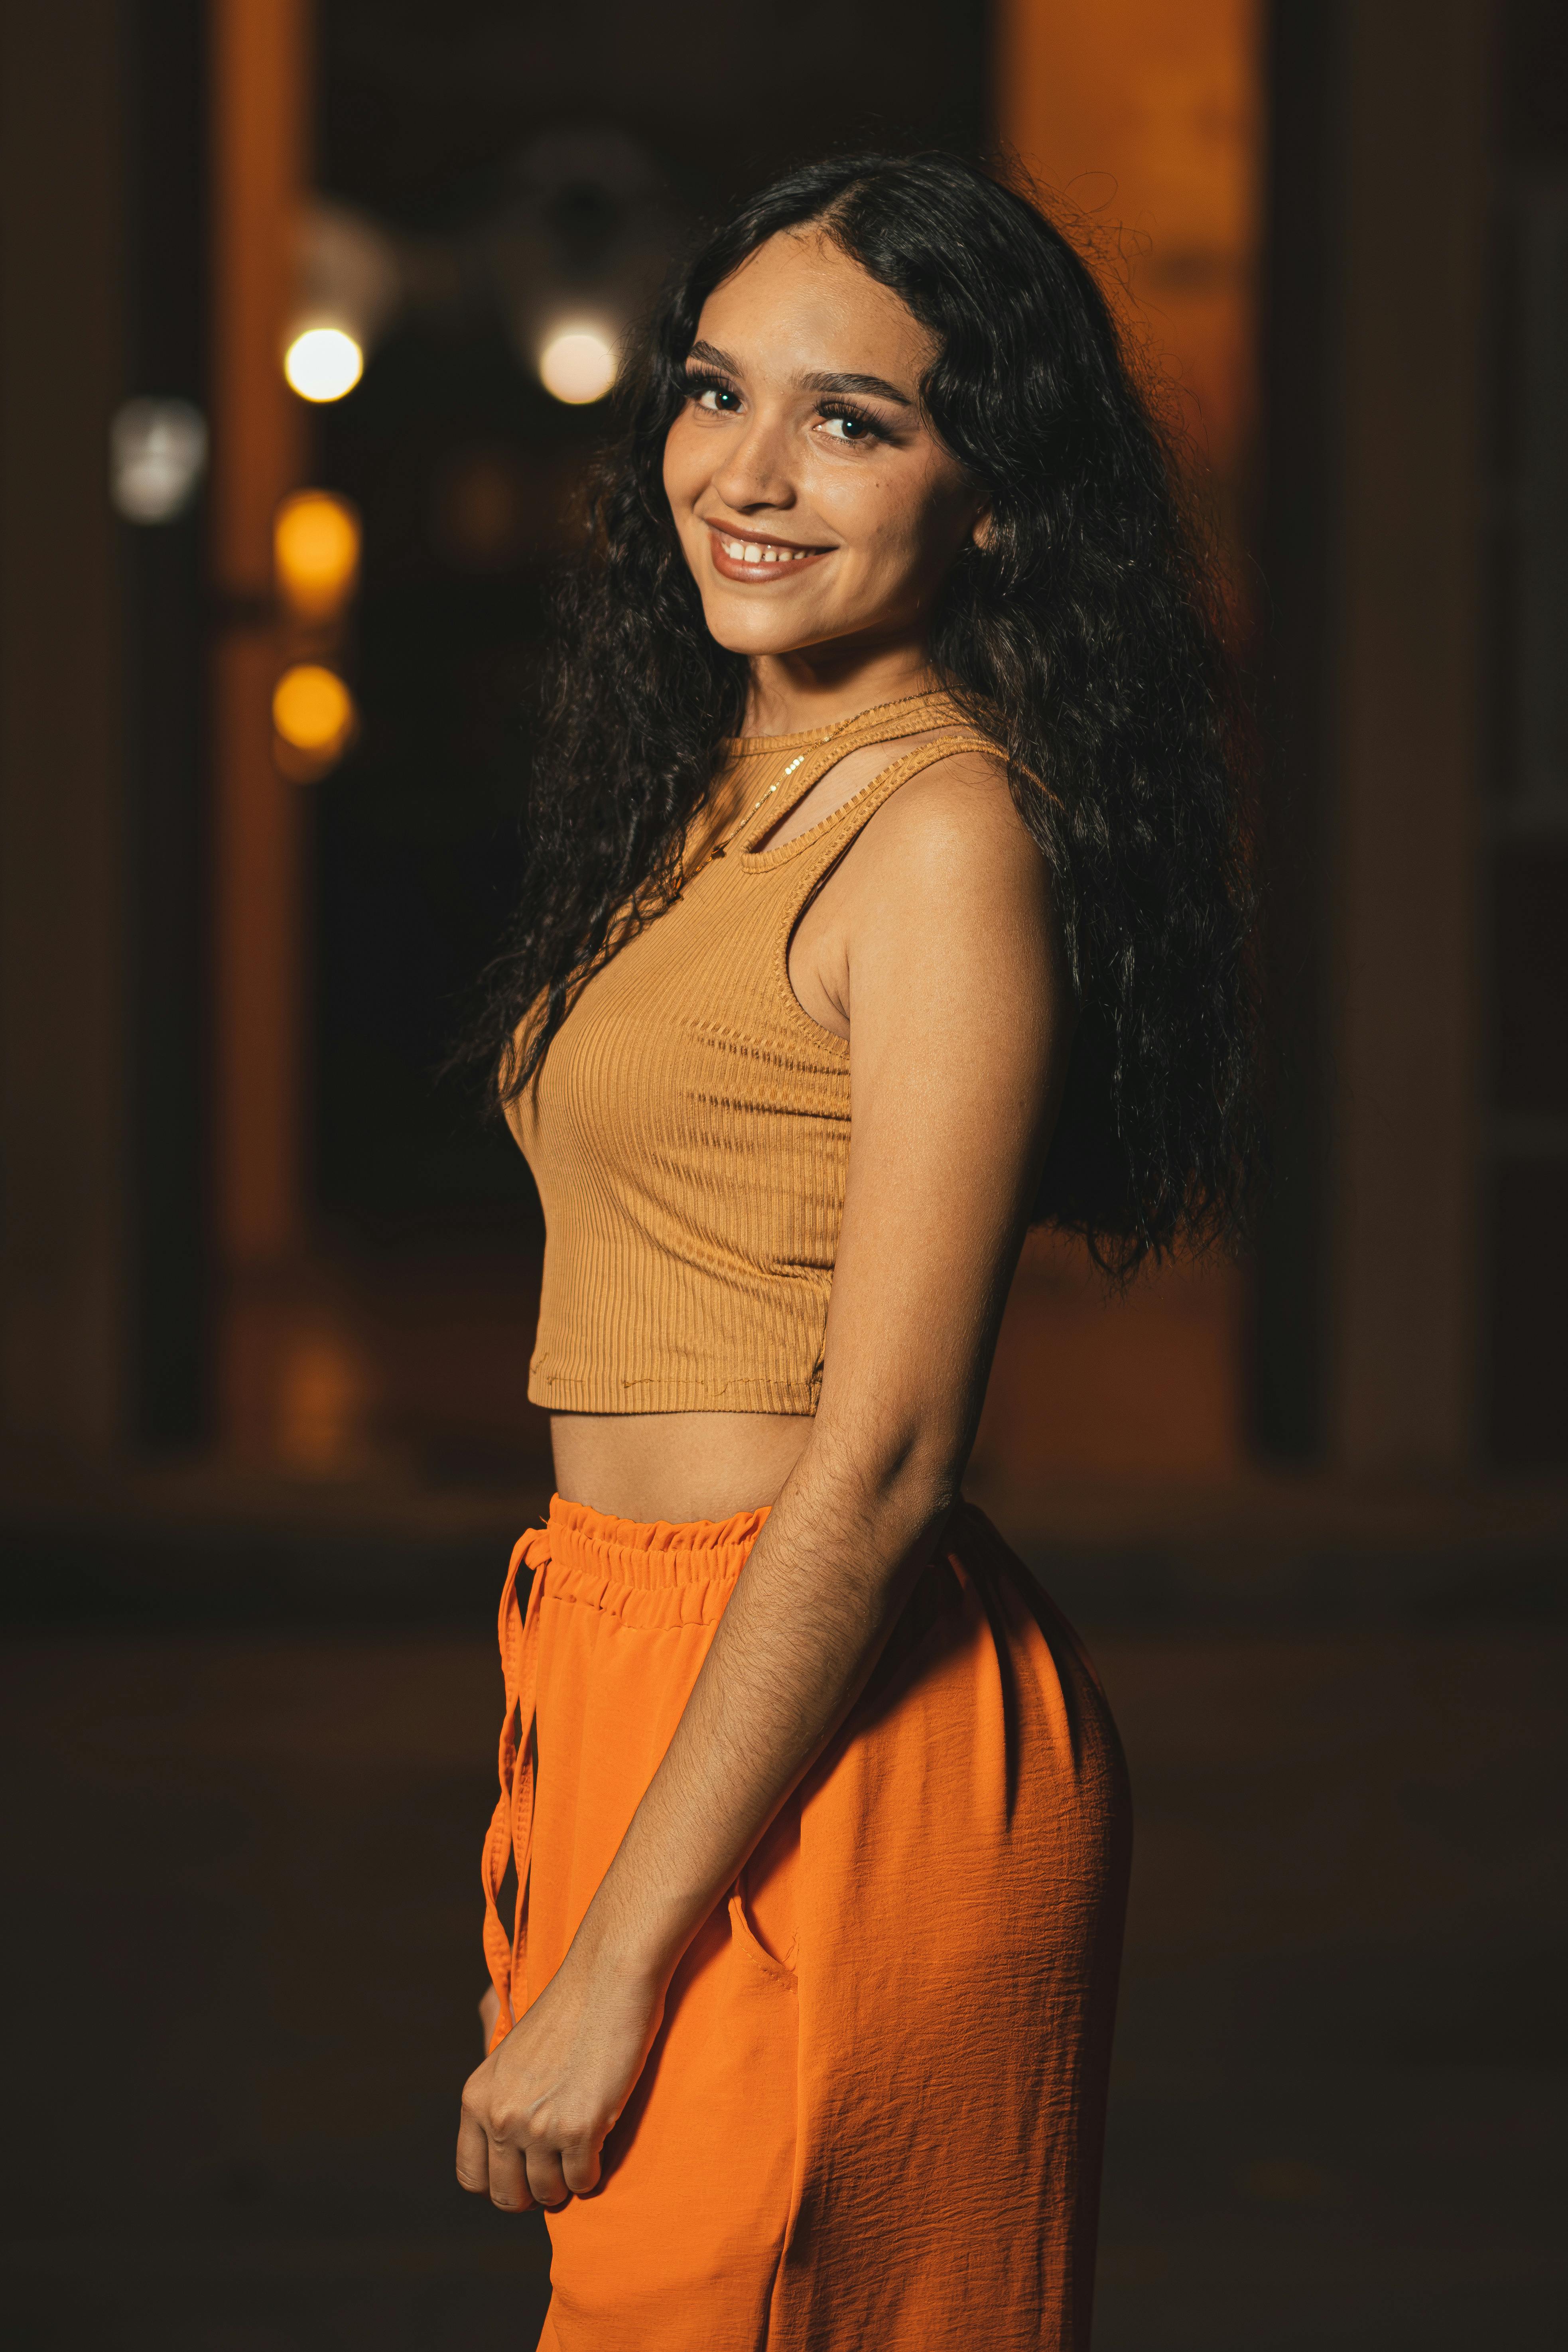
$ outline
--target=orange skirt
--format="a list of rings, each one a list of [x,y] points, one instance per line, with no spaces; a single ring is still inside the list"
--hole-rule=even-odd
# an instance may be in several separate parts
[[[961,1503],[858,1704],[682,1958],[645,2073],[605,2147],[602,2188],[550,2216],[552,2296],[540,2352],[1083,2352],[1089,2342],[1104,2109],[1130,1850],[1127,1780],[1114,1725],[1084,1649],[981,1512]],[[670,1738],[765,1510],[683,1527],[632,1525],[555,1498],[547,1527],[519,1543],[500,1613],[509,1709],[500,1754],[502,1789],[485,1855],[487,1953],[501,2004],[497,2040],[557,1969]],[[510,1857],[521,1889],[510,1938],[495,1906]],[[533,1570],[525,1611],[516,1594],[521,1568]]]

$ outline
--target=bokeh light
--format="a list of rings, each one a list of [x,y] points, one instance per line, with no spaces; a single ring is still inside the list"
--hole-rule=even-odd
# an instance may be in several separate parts
[[[174,520],[192,506],[208,461],[208,435],[205,417],[191,403],[179,399],[139,398],[125,403],[114,415],[110,428],[110,491],[117,511],[128,520],[140,524],[160,524]]]
[[[318,664],[298,664],[287,670],[277,683],[272,698],[272,720],[279,742],[292,757],[283,762],[290,774],[323,774],[346,747],[355,731],[357,714],[353,699],[345,683],[332,671]]]
[[[275,572],[279,592],[296,614],[308,620],[325,621],[336,614],[353,594],[358,577],[362,534],[358,513],[346,499],[312,488],[291,495],[278,508],[274,523]]]
[[[333,402],[344,396],[359,382],[363,370],[363,352],[357,340],[340,327],[320,326],[300,332],[289,345],[284,361],[284,372],[290,387],[302,398],[316,404]]]
[[[539,373],[545,389],[557,400],[568,404],[586,404],[603,398],[613,386],[617,370],[617,359],[613,338],[603,327],[579,320],[558,327],[545,339],[538,356]]]

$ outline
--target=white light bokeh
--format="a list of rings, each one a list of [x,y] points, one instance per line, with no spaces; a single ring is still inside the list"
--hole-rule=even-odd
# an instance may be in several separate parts
[[[110,496],[117,511],[126,520],[144,526],[173,521],[192,504],[206,466],[208,437],[205,418],[192,404],[179,399],[136,398],[121,405],[110,425]]]
[[[603,327],[591,322],[574,321],[555,327],[545,338],[538,353],[538,372],[546,391],[565,404],[586,404],[603,398],[610,391],[617,373],[617,358],[612,336]]]
[[[320,404],[342,398],[359,382],[363,370],[363,352],[358,341],[340,327],[320,326],[302,331],[289,344],[284,359],[284,372],[290,387],[304,399]]]

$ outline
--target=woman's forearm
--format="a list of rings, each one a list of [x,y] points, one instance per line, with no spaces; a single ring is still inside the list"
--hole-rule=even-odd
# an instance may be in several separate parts
[[[910,1460],[870,1473],[844,1466],[814,1440],[784,1488],[741,1574],[668,1749],[583,1922],[573,1950],[580,1959],[663,1983],[777,1810],[846,1716],[869,1675],[913,1580],[929,1557],[952,1501],[952,1483]]]

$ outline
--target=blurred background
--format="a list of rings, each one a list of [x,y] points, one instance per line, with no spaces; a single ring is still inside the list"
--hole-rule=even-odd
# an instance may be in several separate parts
[[[437,1065],[514,893],[542,604],[626,329],[681,245],[733,198],[800,158],[868,143],[1011,153],[1081,236],[1158,383],[1220,544],[1264,734],[1258,823],[1270,895],[1278,1179],[1246,1263],[1175,1265],[1109,1299],[1073,1248],[1036,1236],[1015,1286],[971,1486],[1092,1639],[1131,1749],[1142,1824],[1107,2177],[1098,2340],[1103,2352],[1557,2344],[1563,2304],[1554,2096],[1564,2055],[1562,1673],[1568,1536],[1568,18],[1547,0],[971,0],[548,10],[529,0],[18,0],[0,16],[0,1545],[5,1549],[5,1993],[13,2114],[0,2214],[11,2342],[212,2351],[459,2346],[499,2323],[531,2343],[545,2292],[542,2235],[458,2200],[448,2173],[457,2088],[477,2049],[477,1864],[500,1702],[490,1617],[510,1541],[548,1496],[547,1425],[524,1396],[543,1232],[523,1162]]]

